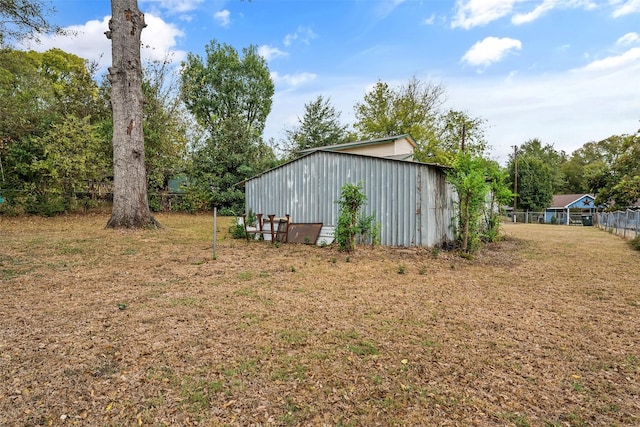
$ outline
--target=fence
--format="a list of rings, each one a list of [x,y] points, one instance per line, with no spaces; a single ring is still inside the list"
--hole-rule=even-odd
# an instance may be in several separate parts
[[[544,212],[516,212],[516,222],[523,223],[544,223]],[[513,222],[513,216],[512,212],[507,214],[508,221]]]
[[[596,224],[599,228],[604,229],[622,237],[634,239],[640,235],[640,210],[633,210],[627,209],[626,211],[604,212],[598,212],[596,215]]]

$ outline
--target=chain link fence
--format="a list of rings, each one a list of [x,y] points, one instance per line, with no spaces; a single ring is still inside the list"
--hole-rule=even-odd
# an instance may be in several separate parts
[[[596,225],[600,228],[611,232],[619,236],[626,238],[634,239],[640,235],[640,210],[635,210],[627,209],[626,211],[604,212],[598,212],[596,215]]]
[[[544,223],[544,212],[516,212],[515,217],[515,222],[522,223]],[[513,213],[509,212],[507,216],[509,222],[514,222]]]

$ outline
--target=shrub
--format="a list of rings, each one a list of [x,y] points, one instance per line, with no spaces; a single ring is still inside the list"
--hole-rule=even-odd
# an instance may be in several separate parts
[[[631,240],[630,241],[629,243],[633,249],[638,250],[640,251],[640,236],[638,236]]]
[[[233,239],[244,239],[246,236],[245,230],[243,225],[239,224],[235,224],[229,228],[229,232]]]
[[[358,232],[357,220],[359,211],[363,204],[366,202],[367,198],[363,190],[363,183],[355,184],[345,183],[341,189],[340,199],[337,202],[339,206],[339,211],[337,225],[335,232],[335,238],[340,251],[352,252],[355,248],[355,238]]]

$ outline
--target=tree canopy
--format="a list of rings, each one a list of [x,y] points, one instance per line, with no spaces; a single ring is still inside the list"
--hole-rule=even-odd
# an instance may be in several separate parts
[[[640,131],[634,134],[621,136],[615,140],[620,143],[618,155],[615,156],[610,168],[601,168],[594,173],[590,181],[593,184],[598,182],[599,188],[597,194],[596,203],[608,205],[615,209],[628,207],[633,205],[640,201]]]
[[[474,156],[484,157],[488,146],[484,134],[484,119],[470,117],[467,113],[455,110],[447,110],[446,112],[439,114],[433,128],[433,132],[429,139],[420,143],[415,156],[417,160],[445,165],[452,165],[458,153],[464,151]]]
[[[444,90],[443,86],[422,82],[413,76],[406,84],[394,89],[384,82],[378,81],[370,91],[365,94],[363,101],[355,105],[355,119],[354,128],[361,139],[377,138],[410,133],[417,143],[424,143],[433,137],[435,124],[440,108],[444,101]]]
[[[318,95],[316,99],[305,104],[303,117],[298,117],[298,124],[294,128],[286,130],[287,140],[287,151],[291,154],[305,149],[330,145],[346,142],[348,135],[346,125],[341,124],[340,119],[341,113],[337,111],[328,98]]]
[[[85,193],[90,183],[109,175],[108,145],[94,132],[93,123],[100,116],[98,89],[83,59],[55,48],[42,53],[0,49],[0,160],[3,193],[9,205],[32,213],[53,214],[67,209],[76,203],[77,195]]]
[[[192,148],[191,189],[200,194],[201,201],[228,208],[237,214],[244,208],[244,194],[235,184],[261,171],[275,163],[275,156],[269,146],[261,139],[266,120],[271,109],[274,86],[265,60],[258,53],[256,45],[242,49],[242,56],[231,46],[213,40],[206,47],[206,59],[190,54],[182,66],[181,93],[187,108],[207,131],[207,138]]]

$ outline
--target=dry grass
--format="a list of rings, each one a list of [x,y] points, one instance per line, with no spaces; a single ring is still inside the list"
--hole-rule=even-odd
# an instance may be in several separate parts
[[[222,222],[217,261],[211,258],[211,216],[159,215],[165,229],[140,232],[105,231],[106,215],[77,217],[0,219],[0,319],[0,426],[70,425],[294,425],[367,426],[382,425],[617,426],[640,425],[640,253],[632,251],[623,240],[594,228],[514,224],[505,225],[506,240],[486,248],[475,260],[465,260],[448,253],[416,249],[362,248],[349,257],[330,248],[234,241],[223,235],[228,224]]]

